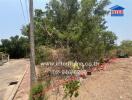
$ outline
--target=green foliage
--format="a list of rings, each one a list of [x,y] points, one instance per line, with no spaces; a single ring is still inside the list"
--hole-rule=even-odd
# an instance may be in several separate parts
[[[31,90],[31,95],[30,100],[44,100],[43,89],[43,85],[42,84],[38,84],[34,86]]]
[[[114,46],[114,42],[116,39],[116,38],[115,34],[109,31],[106,31],[106,27],[107,28],[105,25],[106,21],[105,22],[104,16],[108,14],[108,12],[105,8],[109,3],[109,1],[107,0],[103,0],[98,2],[95,0],[81,0],[81,3],[80,3],[76,0],[63,0],[59,1],[55,0],[51,0],[51,1],[47,7],[46,16],[47,14],[47,19],[49,19],[49,21],[54,29],[58,37],[61,44],[66,48],[70,48],[70,51],[74,60],[78,60],[85,61],[93,60],[91,61],[97,60],[105,56],[108,52],[108,51],[112,49],[112,46]]]
[[[71,81],[67,83],[64,85],[64,90],[65,94],[64,98],[70,97],[71,99],[74,95],[74,97],[78,97],[79,93],[78,94],[78,90],[80,86],[80,82],[78,81]]]
[[[41,61],[46,61],[44,62],[49,61],[53,60],[52,59],[52,49],[49,48],[44,46],[41,46],[36,49],[37,50],[36,53],[37,51],[36,56],[36,64],[39,64],[43,62]]]
[[[120,45],[120,46],[117,47],[117,52],[116,53],[117,57],[122,58],[129,58],[127,57],[132,56],[132,41],[130,40],[123,40]]]
[[[117,57],[120,58],[128,58],[129,57],[127,52],[126,52],[123,50],[119,49],[118,51],[117,49]]]
[[[106,22],[105,17],[109,12],[104,8],[110,3],[109,0],[56,0],[50,0],[50,2],[45,6],[46,10],[44,11],[40,10],[42,9],[37,9],[35,10],[34,23],[35,27],[34,28],[36,51],[36,60],[37,64],[39,64],[44,61],[53,61],[52,52],[51,48],[55,50],[59,48],[63,48],[67,50],[68,53],[66,58],[71,61],[91,62],[100,61],[109,56],[110,52],[113,48],[115,45],[115,40],[117,39],[116,35],[112,32],[107,30]],[[71,97],[74,95],[76,98],[78,95],[79,81],[74,81],[67,83],[64,87],[66,95],[67,96]],[[25,26],[24,26],[22,30],[22,34],[29,36],[29,25]]]
[[[42,84],[39,84],[32,89],[32,94],[35,95],[42,92],[43,91],[43,87]]]
[[[125,40],[121,42],[120,49],[126,53],[127,55],[132,56],[132,41],[128,40]]]
[[[61,48],[57,49],[51,48],[44,46],[40,46],[36,48],[36,53],[37,51],[36,56],[36,64],[39,64],[44,62],[48,62],[49,60],[49,62],[56,61],[61,61],[59,60],[64,61],[68,61],[69,59],[68,53],[66,49]]]
[[[115,45],[115,40],[117,39],[116,35],[112,32],[107,30],[107,26],[106,25],[105,16],[110,12],[105,9],[105,7],[110,3],[109,0],[100,0],[102,1],[94,0],[80,0],[82,1],[74,0],[59,0],[61,1],[55,0],[50,0],[50,2],[46,5],[45,9],[47,10],[43,11],[40,9],[36,9],[34,18],[35,30],[34,35],[35,33],[35,43],[37,48],[36,49],[42,46],[42,45],[51,48],[64,48],[68,50],[70,56],[71,56],[70,60],[83,61],[83,62],[90,61],[92,62],[97,61],[109,55],[110,50],[112,50]],[[29,25],[25,26],[27,27],[23,27],[22,33],[28,36],[29,32]],[[37,49],[36,54],[40,53],[39,49],[38,51]],[[42,55],[38,54],[40,55],[36,57],[40,57]]]
[[[3,52],[4,51],[2,45],[0,43],[0,52]]]
[[[117,56],[117,48],[113,48],[113,49],[109,51],[109,53],[108,57],[111,58],[116,58]]]
[[[47,80],[46,80],[43,82],[39,82],[34,85],[31,89],[30,96],[30,100],[48,100],[48,96],[46,94],[44,90],[48,88],[51,84],[51,80],[49,79]]]
[[[11,39],[3,39],[1,40],[2,44],[1,47],[3,52],[8,53],[9,54],[11,58],[22,58],[28,56],[29,52],[29,48],[28,39],[25,37],[20,37],[16,35],[17,36],[11,37],[9,38]]]

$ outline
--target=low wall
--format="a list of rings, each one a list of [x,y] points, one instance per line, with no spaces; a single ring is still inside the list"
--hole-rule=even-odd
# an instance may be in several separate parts
[[[0,66],[1,66],[5,63],[9,61],[9,55],[8,54],[0,53]]]

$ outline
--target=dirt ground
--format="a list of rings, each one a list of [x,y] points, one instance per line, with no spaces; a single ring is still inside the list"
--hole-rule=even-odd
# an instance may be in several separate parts
[[[72,98],[72,100],[132,100],[132,58],[126,58],[122,59],[118,59],[113,61],[108,65],[106,67],[105,71],[101,71],[92,73],[92,75],[87,77],[87,79],[82,80],[80,89],[79,90],[79,97],[77,98]],[[53,91],[51,94],[51,91],[48,95],[48,100],[62,100],[63,94],[62,92],[58,94],[55,94]],[[69,100],[68,98],[67,100]]]

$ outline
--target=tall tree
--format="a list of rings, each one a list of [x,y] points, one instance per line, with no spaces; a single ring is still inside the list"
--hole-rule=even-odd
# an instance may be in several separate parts
[[[39,9],[35,10],[34,25],[35,23],[35,41],[37,45],[36,47],[42,45],[48,46],[53,48],[60,47],[67,48],[70,53],[70,54],[74,60],[88,61],[91,60],[98,60],[103,57],[107,55],[109,51],[115,43],[114,43],[117,38],[113,32],[107,30],[107,26],[104,24],[106,23],[105,16],[110,12],[105,9],[105,7],[110,3],[109,0],[99,0],[101,1],[95,0],[50,0],[50,1],[46,6],[46,11],[43,11]]]

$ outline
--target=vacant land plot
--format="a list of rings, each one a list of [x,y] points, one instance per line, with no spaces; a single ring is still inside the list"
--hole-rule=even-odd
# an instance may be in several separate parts
[[[72,100],[132,100],[132,58],[126,58],[124,59],[119,59],[113,62],[109,65],[108,65],[106,70],[105,71],[95,72],[90,76],[88,76],[88,78],[82,81],[82,84],[79,90],[79,97],[75,99],[76,98],[72,98]],[[57,99],[58,100],[62,100],[62,94],[64,93],[61,93],[57,95],[53,94],[50,93],[49,98],[49,100],[55,100],[56,97]]]

